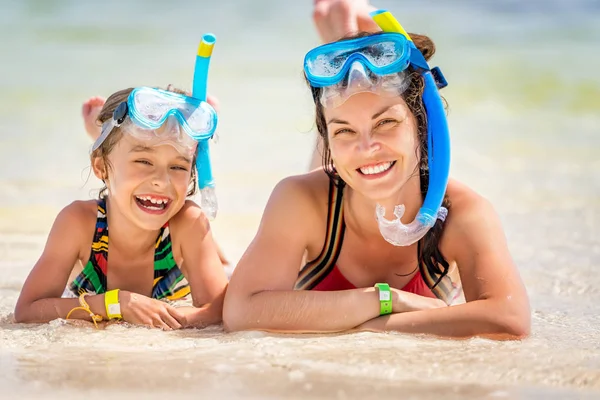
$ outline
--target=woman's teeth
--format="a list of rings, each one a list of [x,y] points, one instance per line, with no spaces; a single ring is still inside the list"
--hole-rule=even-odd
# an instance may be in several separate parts
[[[392,166],[394,162],[386,162],[375,165],[373,165],[359,168],[360,172],[365,175],[372,175],[381,173],[387,171]]]

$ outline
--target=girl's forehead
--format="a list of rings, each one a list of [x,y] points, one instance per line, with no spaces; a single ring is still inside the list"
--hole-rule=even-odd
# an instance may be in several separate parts
[[[113,152],[117,152],[124,153],[130,152],[134,147],[140,147],[144,146],[144,142],[129,135],[123,134],[115,145]]]
[[[154,156],[169,159],[183,158],[190,161],[190,163],[195,149],[190,149],[186,147],[178,146],[174,141],[145,140],[129,135],[123,135],[123,136],[116,145],[113,153],[119,157],[124,157],[133,154],[150,154]]]

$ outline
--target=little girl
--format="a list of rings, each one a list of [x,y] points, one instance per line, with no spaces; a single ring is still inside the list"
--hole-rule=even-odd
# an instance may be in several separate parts
[[[105,97],[99,96],[93,96],[84,101],[81,111],[85,130],[87,135],[94,141],[101,135],[101,128],[98,124],[98,117],[106,101]],[[226,269],[226,273],[231,270],[229,261],[225,256],[223,251],[217,242],[217,249],[221,262]],[[217,98],[207,94],[207,102],[215,109],[218,114],[219,111],[219,103]],[[167,90],[171,90],[171,86],[167,86]]]
[[[189,326],[198,327],[220,322],[227,279],[206,217],[200,207],[187,198],[196,192],[196,159],[198,141],[213,136],[216,124],[216,112],[210,104],[185,95],[180,91],[141,87],[122,90],[111,95],[103,106],[97,119],[103,127],[92,148],[91,163],[94,174],[105,183],[98,200],[76,201],[64,208],[56,218],[43,253],[26,280],[15,309],[15,321],[20,322],[45,322],[58,318],[91,320],[95,325],[101,321],[113,319],[170,330]],[[175,308],[163,300],[177,300],[189,295],[193,298],[193,306]],[[72,298],[63,298],[63,290]]]

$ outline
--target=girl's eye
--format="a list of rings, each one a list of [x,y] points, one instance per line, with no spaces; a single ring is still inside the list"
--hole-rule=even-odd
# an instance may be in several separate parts
[[[187,173],[188,169],[187,167],[179,166],[174,166],[171,168],[175,170],[186,171]]]
[[[134,162],[146,165],[153,165],[147,160],[143,160],[144,159],[140,160],[137,160]]]

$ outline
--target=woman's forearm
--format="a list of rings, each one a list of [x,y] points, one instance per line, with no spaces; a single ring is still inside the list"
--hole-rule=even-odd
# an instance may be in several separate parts
[[[374,288],[366,288],[331,292],[317,291],[292,290],[288,291],[263,291],[255,294],[244,300],[240,299],[226,308],[224,316],[225,328],[230,331],[249,330],[262,330],[292,332],[334,332],[348,330],[376,317],[380,314],[380,305],[378,291]]]
[[[463,338],[475,336],[483,336],[495,339],[518,339],[528,336],[530,329],[530,316],[529,309],[515,311],[513,306],[508,307],[501,302],[487,299],[489,300],[478,300],[456,306],[395,314],[376,318],[357,327],[358,330],[377,331],[396,331],[400,332],[430,334],[443,337],[454,338]]]

